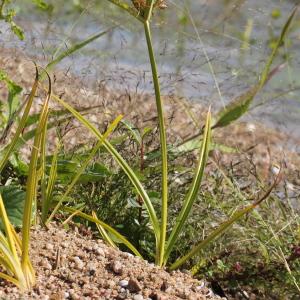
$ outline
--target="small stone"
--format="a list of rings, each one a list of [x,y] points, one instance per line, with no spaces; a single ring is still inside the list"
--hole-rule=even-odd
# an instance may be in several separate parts
[[[53,244],[49,243],[48,242],[45,246],[46,249],[52,251],[54,248]]]
[[[128,290],[131,292],[138,292],[142,290],[140,283],[134,278],[130,278],[129,282],[128,283]]]
[[[114,261],[111,265],[111,267],[115,274],[120,275],[123,273],[123,265],[118,261]]]
[[[129,282],[127,281],[129,280],[122,280],[119,282],[119,286],[121,286],[123,288],[127,287]]]
[[[93,249],[96,255],[103,257],[105,257],[105,253],[103,249],[100,247],[96,245]]]
[[[75,264],[76,269],[81,270],[84,268],[84,264],[82,260],[77,256],[73,257],[73,260]]]
[[[150,295],[150,299],[157,300],[168,300],[168,297],[160,293],[153,293]]]
[[[52,266],[48,260],[43,260],[41,264],[46,270],[52,270]]]
[[[166,291],[168,289],[169,285],[167,281],[163,281],[163,282],[160,289],[162,290],[160,291]]]
[[[115,282],[112,280],[108,280],[106,283],[107,287],[111,289],[115,286]]]
[[[134,255],[128,252],[122,252],[122,256],[125,258],[129,258],[134,257]]]
[[[143,296],[139,294],[137,294],[133,296],[133,300],[144,300]]]

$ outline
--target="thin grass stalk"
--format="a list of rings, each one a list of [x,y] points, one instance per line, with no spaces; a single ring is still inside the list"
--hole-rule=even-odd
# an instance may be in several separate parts
[[[47,123],[46,126],[43,128],[41,136],[41,141],[40,160],[40,170],[39,168],[41,191],[41,199],[42,203],[45,203],[47,195],[46,194],[47,190],[46,173],[46,143],[47,127]],[[37,203],[35,203],[35,207],[38,208]],[[35,221],[36,223],[37,213],[36,215]]]
[[[103,139],[99,140],[96,146],[94,147],[89,155],[80,168],[77,170],[76,174],[69,185],[67,189],[56,205],[48,219],[46,220],[45,224],[47,225],[52,219],[59,208],[72,190],[81,175],[87,167],[90,162],[96,154],[98,151],[103,145],[104,139],[105,141],[114,130],[120,121],[123,117],[122,115],[121,115],[116,118],[103,135]]]
[[[117,249],[118,248],[114,242],[110,237],[105,230],[100,224],[96,223],[97,228],[104,241],[110,246],[113,248]],[[95,219],[99,220],[95,212],[93,211],[92,210],[92,215]]]
[[[29,255],[30,233],[30,228],[32,216],[32,212],[33,206],[36,202],[36,192],[38,181],[38,159],[41,149],[41,142],[44,129],[47,123],[48,116],[49,102],[51,95],[51,80],[48,74],[49,87],[47,96],[41,112],[40,118],[38,124],[31,155],[31,158],[29,166],[29,172],[27,180],[26,189],[26,194],[24,210],[23,216],[22,231],[22,254],[21,261],[22,269],[26,279],[29,286],[35,282],[35,276],[30,262]]]
[[[159,123],[160,143],[161,152],[162,168],[162,197],[161,204],[162,202],[161,217],[160,237],[156,257],[156,263],[160,266],[162,266],[163,262],[165,248],[166,234],[167,229],[168,207],[168,166],[167,145],[165,124],[164,115],[163,102],[161,98],[159,80],[156,63],[155,56],[152,44],[150,25],[148,18],[152,15],[152,11],[150,8],[149,14],[147,19],[144,23],[144,29],[147,43],[148,51],[152,72],[154,87],[155,91],[156,105],[158,116]],[[152,5],[153,7],[153,0]]]
[[[160,233],[158,220],[153,206],[150,199],[143,186],[137,177],[134,172],[128,164],[118,152],[111,144],[108,140],[104,140],[103,145],[107,151],[108,151],[123,170],[130,180],[135,188],[138,194],[142,198],[148,212],[151,224],[153,226],[153,230],[155,235],[156,241],[158,244],[159,238]],[[94,126],[67,103],[57,96],[52,94],[52,98],[59,103],[74,115],[76,119],[93,133],[99,140],[103,140],[103,135]]]
[[[27,103],[22,116],[20,122],[14,135],[7,149],[5,149],[3,157],[1,158],[0,167],[0,173],[2,172],[10,156],[13,151],[26,124],[29,114],[34,98],[38,86],[38,82],[39,74],[37,66],[35,65],[36,70],[35,79],[30,93],[28,97],[25,102]]]
[[[45,193],[44,199],[42,199],[42,213],[41,218],[44,223],[46,222],[51,203],[52,195],[55,183],[57,176],[57,163],[58,157],[59,147],[58,145],[53,156],[50,169],[48,181]]]
[[[137,256],[142,257],[142,256],[136,248],[122,235],[110,226],[105,223],[97,218],[95,218],[89,215],[84,213],[77,209],[75,209],[68,207],[63,207],[64,210],[72,213],[76,213],[76,215],[89,221],[100,225],[106,230],[109,232],[119,240],[129,249]]]
[[[184,225],[189,215],[199,190],[202,181],[210,147],[211,135],[211,115],[210,110],[207,114],[206,122],[205,127],[198,163],[192,183],[184,201],[183,206],[178,217],[177,217],[175,225],[168,240],[167,247],[164,259],[164,265],[166,264],[170,254],[175,244],[178,239]]]
[[[265,193],[265,194],[252,204],[249,205],[241,209],[236,211],[228,220],[221,224],[207,236],[204,240],[200,242],[195,246],[185,255],[181,258],[176,261],[170,266],[169,270],[174,270],[178,268],[182,265],[188,260],[197,254],[210,244],[213,241],[224,233],[235,223],[244,216],[252,211],[257,207],[264,201],[269,198],[270,195],[273,190],[280,181],[282,177],[281,170],[273,182],[273,183]]]

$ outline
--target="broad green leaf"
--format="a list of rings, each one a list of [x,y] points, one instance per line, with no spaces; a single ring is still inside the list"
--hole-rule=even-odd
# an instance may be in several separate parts
[[[14,33],[20,40],[24,40],[25,39],[25,35],[23,29],[14,22],[12,21],[10,22],[11,28],[11,29]]]
[[[177,155],[181,155],[185,153],[193,151],[200,148],[202,144],[202,140],[199,140],[199,138],[194,138],[196,139],[189,140],[180,145],[176,147],[176,145],[171,151],[172,153]],[[234,153],[238,152],[234,148],[221,144],[215,143],[211,143],[210,148],[210,150],[214,150],[215,149],[219,150],[224,153]]]
[[[14,113],[17,109],[19,105],[19,96],[22,91],[22,87],[21,87],[11,80],[4,71],[0,69],[0,81],[4,81],[6,83],[8,90],[8,97],[7,101],[8,107],[8,119],[10,119],[13,115]]]
[[[53,5],[51,4],[49,4],[42,0],[32,0],[33,3],[39,8],[43,10],[50,11],[53,9]]]
[[[10,186],[0,186],[0,193],[2,196],[5,208],[9,219],[13,226],[17,227],[21,227],[22,225],[23,214],[25,197],[25,192],[22,190],[17,186],[12,185]],[[2,230],[2,226],[2,222],[1,225]]]

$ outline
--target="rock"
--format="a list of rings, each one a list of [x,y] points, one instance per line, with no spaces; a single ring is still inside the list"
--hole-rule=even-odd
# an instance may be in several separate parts
[[[137,292],[141,291],[142,288],[141,287],[140,283],[134,278],[130,278],[130,279],[128,283],[128,290],[131,292]]]
[[[40,265],[43,267],[44,267],[44,269],[48,270],[52,270],[52,266],[48,260],[45,259],[41,261]]]
[[[73,260],[75,264],[75,268],[78,270],[82,270],[84,268],[84,264],[82,260],[77,256],[76,256],[72,258],[74,259]]]
[[[168,296],[166,296],[161,293],[152,293],[150,296],[151,299],[154,300],[167,300],[169,299]]]
[[[48,242],[45,246],[46,249],[52,251],[54,248],[53,244],[49,243]]]
[[[162,290],[160,291],[166,291],[168,289],[169,285],[167,281],[163,281],[163,282],[160,289]]]
[[[139,294],[137,294],[133,296],[133,300],[144,300],[143,296]]]
[[[123,288],[127,287],[129,282],[127,281],[129,280],[122,280],[119,282],[119,286]]]
[[[115,274],[120,275],[123,273],[123,265],[118,261],[114,261],[111,265],[111,267]]]
[[[105,257],[105,253],[103,249],[100,247],[96,245],[93,247],[93,251],[94,251],[96,255],[103,257]]]

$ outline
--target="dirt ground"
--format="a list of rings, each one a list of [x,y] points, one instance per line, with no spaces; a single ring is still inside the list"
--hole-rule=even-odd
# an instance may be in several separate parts
[[[194,279],[190,275],[177,271],[169,273],[129,253],[119,251],[105,245],[102,240],[93,240],[90,232],[73,227],[69,231],[55,224],[53,224],[47,229],[38,226],[32,230],[31,243],[31,258],[36,271],[36,285],[31,292],[22,293],[14,286],[0,280],[0,299],[37,299],[44,300],[49,299],[53,300],[68,299],[132,299],[136,300],[151,299],[163,300],[172,299],[188,299],[192,300],[201,299],[221,299],[214,296],[211,290],[207,288],[205,283]]]

